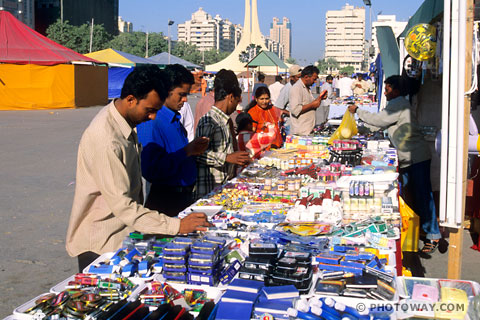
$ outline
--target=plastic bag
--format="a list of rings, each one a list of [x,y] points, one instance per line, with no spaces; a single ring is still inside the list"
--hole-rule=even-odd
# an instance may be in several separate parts
[[[402,251],[413,252],[418,252],[418,246],[420,226],[420,219],[418,215],[411,209],[401,196],[399,196],[399,209],[402,221],[401,236],[401,243]]]
[[[343,139],[343,140],[347,139],[351,139],[350,138],[358,133],[358,131],[354,115],[347,109],[342,119],[342,121],[340,125],[337,129],[332,135],[328,141],[328,144],[332,144],[334,140]]]
[[[274,142],[277,137],[277,133],[275,129],[275,125],[271,123],[266,122],[265,127],[263,132],[258,132],[252,135],[249,141],[245,144],[246,149],[250,154],[251,157],[255,158],[259,158],[261,152],[269,147]]]

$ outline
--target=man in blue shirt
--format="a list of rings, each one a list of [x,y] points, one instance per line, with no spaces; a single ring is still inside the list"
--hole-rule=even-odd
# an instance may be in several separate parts
[[[150,191],[145,206],[151,209],[158,210],[172,217],[193,203],[193,190],[197,176],[197,172],[195,156],[203,153],[207,149],[209,138],[199,137],[188,143],[187,132],[180,121],[181,117],[179,112],[187,100],[187,96],[194,81],[193,74],[181,65],[176,64],[167,66],[164,71],[170,79],[171,85],[168,89],[168,94],[163,106],[157,113],[155,120],[146,122],[137,127],[139,140],[143,147],[141,159],[142,174],[146,180],[152,183]]]

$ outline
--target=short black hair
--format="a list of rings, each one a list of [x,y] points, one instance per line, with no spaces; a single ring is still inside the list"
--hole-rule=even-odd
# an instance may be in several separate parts
[[[313,65],[309,65],[304,68],[303,69],[301,73],[301,77],[310,76],[314,74],[318,74],[320,73],[318,68]]]
[[[254,122],[250,114],[246,112],[241,112],[243,113],[238,114],[235,120],[237,125],[237,132],[239,132],[243,130],[250,124]]]
[[[265,79],[265,75],[263,73],[259,72],[257,77],[258,81],[263,82]]]
[[[120,98],[123,99],[132,94],[137,100],[145,99],[149,93],[153,90],[158,94],[161,100],[165,100],[168,95],[167,89],[170,85],[170,82],[163,72],[155,65],[148,65],[142,66],[135,67],[133,71],[126,77],[121,92]]]
[[[242,92],[241,88],[240,88],[238,80],[234,72],[230,70],[222,69],[216,75],[214,82],[214,96],[215,102],[224,100],[227,95],[231,94],[235,97],[240,97]]]
[[[275,81],[281,82],[283,79],[284,78],[280,75],[276,75],[275,77]]]
[[[390,86],[393,90],[397,90],[399,91],[401,96],[405,96],[406,94],[404,82],[401,76],[397,75],[394,75],[389,77],[385,80],[385,84],[389,84]]]
[[[170,85],[167,89],[169,92],[174,90],[176,88],[180,87],[185,84],[193,85],[195,81],[192,73],[183,66],[179,64],[172,64],[165,67],[164,71],[166,75],[170,81]]]
[[[326,80],[326,81],[331,80],[333,81],[333,76],[331,75],[327,75]]]

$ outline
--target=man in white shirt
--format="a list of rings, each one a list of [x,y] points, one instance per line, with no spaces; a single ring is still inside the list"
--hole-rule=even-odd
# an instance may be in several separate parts
[[[326,81],[321,85],[320,92],[327,91],[327,98],[321,102],[320,107],[316,109],[316,125],[319,125],[326,122],[328,120],[328,116],[330,107],[330,105],[335,97],[336,94],[332,87],[333,78],[330,74],[326,77]]]
[[[339,93],[340,97],[348,97],[353,95],[353,91],[351,87],[353,82],[353,79],[350,78],[347,74],[348,73],[343,73],[342,78],[338,80],[337,85],[338,83]]]
[[[367,91],[368,93],[369,85],[367,82],[368,81],[363,80],[363,75],[358,73],[357,78],[352,84],[351,87],[355,96],[357,96],[365,94]]]
[[[271,103],[275,106],[276,106],[276,101],[281,91],[284,86],[284,84],[282,84],[282,80],[283,80],[282,76],[278,75],[276,76],[275,77],[275,82],[269,86],[270,96]]]
[[[194,119],[191,107],[188,102],[184,102],[184,104],[182,108],[181,108],[179,112],[181,116],[180,122],[182,123],[184,127],[187,132],[187,137],[189,142],[193,141],[195,135],[194,128]]]
[[[289,69],[289,74],[290,76],[289,81],[281,90],[279,95],[276,100],[275,106],[280,109],[289,111],[289,94],[290,90],[295,83],[299,80],[301,75],[302,69],[299,65],[292,65]],[[287,135],[290,133],[290,128],[291,124],[290,117],[287,116],[285,119],[285,131]]]

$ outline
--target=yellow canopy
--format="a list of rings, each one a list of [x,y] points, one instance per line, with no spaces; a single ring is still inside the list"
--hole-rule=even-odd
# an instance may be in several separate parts
[[[150,59],[140,57],[127,53],[117,50],[109,48],[110,49],[106,49],[90,53],[84,55],[86,56],[102,62],[111,63],[121,64],[131,66],[135,66],[139,64],[157,64],[156,62]]]

